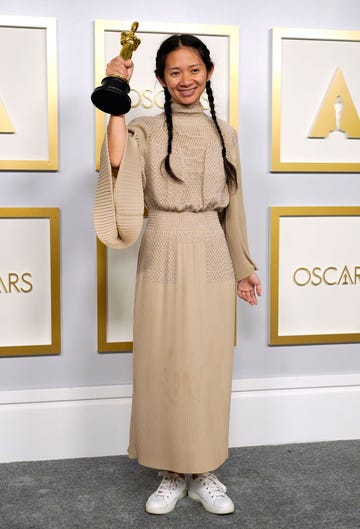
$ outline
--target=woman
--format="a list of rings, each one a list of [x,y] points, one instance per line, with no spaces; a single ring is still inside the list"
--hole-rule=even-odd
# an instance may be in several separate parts
[[[164,114],[134,119],[127,128],[124,116],[110,116],[104,145],[95,208],[95,228],[100,239],[110,247],[121,248],[132,244],[139,236],[142,226],[144,203],[148,210],[148,220],[139,251],[134,314],[134,373],[129,455],[143,465],[161,470],[162,482],[146,503],[147,513],[164,514],[174,509],[178,500],[187,494],[213,513],[222,514],[233,512],[234,504],[226,494],[226,488],[212,472],[228,458],[228,438],[234,330],[234,295],[236,282],[239,297],[254,306],[261,291],[261,285],[248,251],[242,194],[237,134],[229,125],[216,118],[214,102],[210,81],[214,68],[207,46],[193,35],[173,35],[163,42],[157,53],[155,73],[165,92]],[[117,75],[130,80],[133,70],[133,61],[116,57],[107,66],[106,75]],[[206,89],[212,117],[204,113],[200,98]],[[188,487],[185,475],[190,474]]]

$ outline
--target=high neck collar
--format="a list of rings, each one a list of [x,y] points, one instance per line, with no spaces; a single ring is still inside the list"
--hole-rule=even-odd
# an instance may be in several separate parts
[[[174,102],[172,102],[171,106],[173,114],[201,114],[205,111],[201,103],[199,102],[194,103],[189,105],[184,105]]]

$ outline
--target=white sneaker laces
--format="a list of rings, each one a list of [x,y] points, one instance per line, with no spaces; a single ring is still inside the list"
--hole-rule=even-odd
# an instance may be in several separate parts
[[[157,474],[163,478],[157,490],[153,494],[160,497],[169,497],[172,491],[177,488],[177,480],[179,479],[179,475],[170,473],[165,471],[162,471]]]
[[[225,496],[225,494],[227,489],[225,485],[221,483],[215,475],[210,473],[200,474],[199,478],[208,492],[212,497],[216,497]]]

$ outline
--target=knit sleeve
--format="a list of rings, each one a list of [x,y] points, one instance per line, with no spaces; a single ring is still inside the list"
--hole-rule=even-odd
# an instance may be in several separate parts
[[[102,145],[99,174],[94,207],[94,225],[97,236],[107,246],[118,249],[125,248],[135,243],[141,232],[143,223],[144,204],[143,183],[144,178],[143,171],[143,158],[140,146],[140,141],[134,130],[128,132],[127,142],[121,164],[116,177],[112,176],[106,136]]]
[[[237,173],[238,189],[229,191],[229,203],[225,211],[223,225],[227,242],[232,260],[236,281],[246,278],[258,268],[251,259],[248,246],[247,235],[246,221],[243,198],[240,161],[237,135],[235,130],[231,129],[231,135],[228,150],[228,158],[235,166]]]

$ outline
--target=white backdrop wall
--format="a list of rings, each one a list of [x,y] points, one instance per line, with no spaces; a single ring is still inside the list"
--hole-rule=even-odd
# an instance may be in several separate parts
[[[58,63],[59,139],[60,166],[58,172],[0,172],[1,206],[55,206],[61,209],[61,289],[62,311],[62,355],[55,357],[0,358],[0,405],[9,406],[15,392],[52,390],[59,388],[128,387],[132,380],[131,353],[99,354],[97,350],[96,311],[96,246],[92,220],[92,210],[97,176],[94,161],[95,130],[94,111],[90,99],[94,76],[94,19],[111,19],[208,24],[237,25],[240,29],[240,82],[239,133],[250,246],[263,280],[264,294],[257,309],[238,303],[238,344],[235,351],[234,380],[242,388],[269,389],[269,381],[258,386],[259,379],[280,381],[274,388],[298,386],[300,380],[323,380],[314,386],[336,386],[337,376],[348,377],[354,387],[360,373],[360,344],[268,347],[268,331],[269,207],[275,205],[359,205],[360,174],[270,174],[270,121],[271,27],[282,27],[354,30],[360,30],[360,8],[358,0],[270,0],[226,0],[220,3],[184,0],[179,4],[159,0],[155,3],[142,0],[120,2],[113,0],[45,0],[14,0],[10,3],[0,0],[0,15],[57,17]],[[292,433],[292,437],[276,438],[276,442],[301,439]]]

